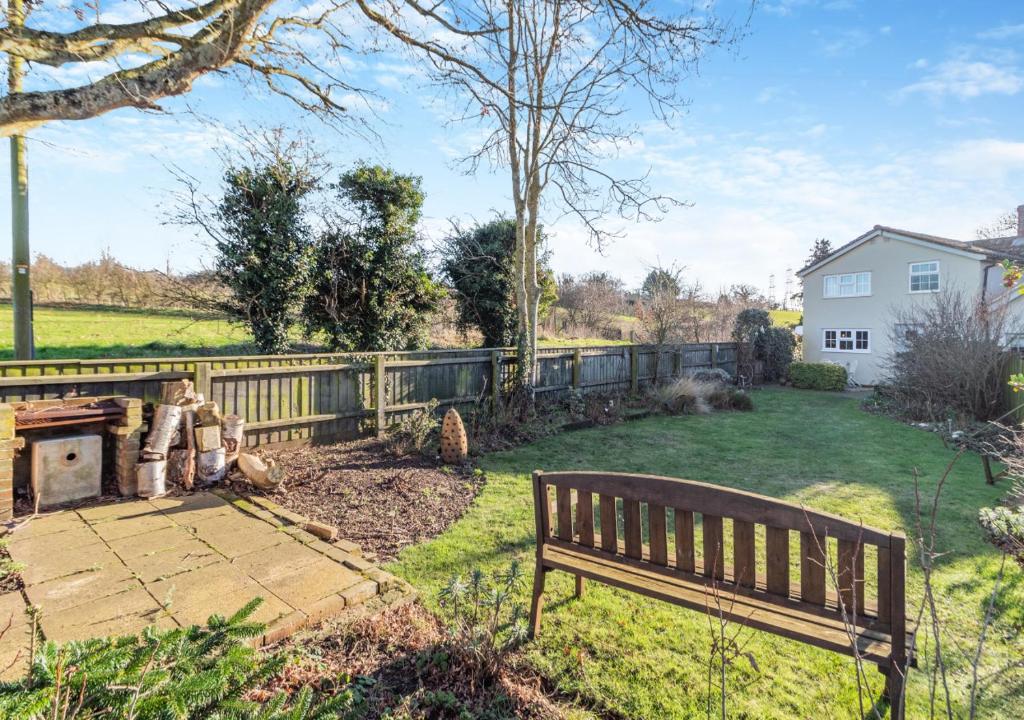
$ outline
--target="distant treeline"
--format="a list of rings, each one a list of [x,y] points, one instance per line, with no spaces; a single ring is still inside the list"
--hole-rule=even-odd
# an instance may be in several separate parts
[[[35,303],[86,304],[142,308],[192,307],[192,295],[197,290],[215,294],[218,290],[218,284],[209,273],[170,274],[155,270],[138,270],[121,263],[105,250],[98,259],[75,265],[63,265],[42,254],[36,256],[31,267],[31,281]],[[10,262],[0,260],[0,276],[10,278],[11,270]],[[10,299],[10,284],[0,282],[0,299]]]

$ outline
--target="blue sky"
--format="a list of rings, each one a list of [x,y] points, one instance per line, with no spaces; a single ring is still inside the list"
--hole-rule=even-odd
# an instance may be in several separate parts
[[[1024,2],[982,2],[766,0],[756,8],[747,36],[735,53],[715,52],[683,89],[693,103],[672,129],[649,124],[642,139],[616,165],[629,175],[650,170],[654,188],[693,204],[673,211],[660,223],[622,224],[625,235],[600,254],[588,246],[584,230],[568,218],[550,217],[552,263],[558,272],[609,270],[636,285],[652,262],[677,263],[711,290],[741,281],[766,289],[773,273],[780,293],[787,268],[799,269],[815,236],[843,243],[878,223],[970,240],[976,228],[1024,201]],[[215,153],[238,124],[286,124],[311,131],[322,154],[342,167],[358,160],[381,162],[422,176],[426,198],[424,229],[429,241],[442,236],[450,218],[481,219],[511,206],[504,173],[465,176],[451,160],[474,136],[475,128],[445,126],[433,90],[405,56],[352,57],[347,70],[358,83],[377,90],[376,141],[327,129],[281,100],[243,89],[228,76],[203,79],[190,96],[165,102],[166,115],[123,110],[95,120],[50,125],[30,134],[32,249],[66,263],[94,258],[104,247],[132,266],[193,269],[205,251],[188,230],[166,224],[175,181],[167,167],[172,161],[216,192],[220,165]],[[743,12],[744,3],[723,0],[717,4],[721,13]],[[187,109],[215,118],[228,130],[198,122]],[[81,80],[87,71],[50,78],[48,82]],[[0,223],[9,228],[9,208],[4,206]]]

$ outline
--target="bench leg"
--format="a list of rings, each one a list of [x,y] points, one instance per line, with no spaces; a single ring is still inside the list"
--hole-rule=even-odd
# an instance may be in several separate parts
[[[585,587],[585,579],[581,576],[577,575],[575,578],[575,597],[578,599],[584,597]]]
[[[885,696],[890,704],[890,720],[904,720],[904,683],[907,669],[905,663],[893,661],[889,664],[885,692]]]
[[[535,569],[533,592],[530,611],[529,628],[529,634],[530,638],[536,637],[540,629],[543,601],[543,595],[545,584],[546,569],[538,562]]]

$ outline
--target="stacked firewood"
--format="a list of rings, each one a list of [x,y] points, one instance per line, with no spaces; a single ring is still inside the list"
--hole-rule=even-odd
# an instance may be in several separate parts
[[[217,403],[206,401],[202,394],[195,392],[191,381],[184,379],[163,384],[160,402],[155,408],[146,440],[136,467],[139,496],[153,497],[165,494],[170,486],[179,485],[188,491],[198,483],[208,485],[221,482],[238,459],[244,431],[244,419],[236,415],[222,416]]]

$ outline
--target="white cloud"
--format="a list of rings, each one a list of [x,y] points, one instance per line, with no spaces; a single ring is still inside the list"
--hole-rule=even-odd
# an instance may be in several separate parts
[[[1021,36],[1024,36],[1024,23],[1012,25],[1005,24],[977,34],[977,37],[981,39],[998,40],[1003,40]]]
[[[900,90],[899,97],[919,93],[938,98],[949,96],[964,100],[987,94],[1015,95],[1024,88],[1024,78],[1015,67],[999,65],[989,62],[965,59],[952,59],[936,65],[932,71],[919,81],[906,86]]]
[[[978,139],[965,141],[937,155],[935,159],[936,164],[963,177],[968,177],[991,181],[1004,177],[1008,174],[1017,171],[1024,171],[1024,143],[999,139]]]
[[[861,29],[854,28],[840,32],[824,42],[821,47],[823,53],[830,57],[834,57],[849,54],[861,49],[868,45],[871,41],[871,37],[868,33]]]

